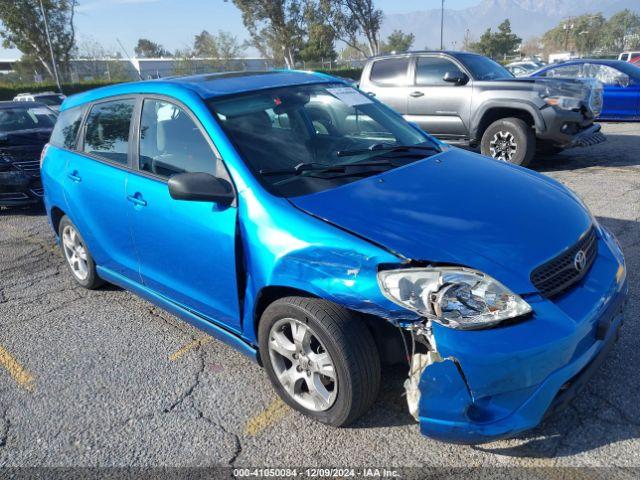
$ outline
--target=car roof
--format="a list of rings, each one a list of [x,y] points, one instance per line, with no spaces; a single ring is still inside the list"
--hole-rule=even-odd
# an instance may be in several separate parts
[[[428,54],[439,55],[445,55],[457,58],[463,56],[477,56],[482,57],[483,55],[472,52],[461,51],[445,50],[416,50],[401,53],[391,54],[383,54],[374,56],[369,58],[368,61],[374,61],[382,59],[390,58],[407,56]]]
[[[69,108],[111,96],[141,93],[169,94],[174,90],[189,90],[194,92],[204,99],[273,88],[319,83],[336,82],[345,83],[344,80],[323,73],[291,70],[275,70],[271,71],[213,73],[176,77],[169,77],[161,79],[123,83],[99,88],[68,97],[63,104],[63,109]]]
[[[46,105],[38,102],[28,102],[6,101],[0,101],[0,109],[9,108],[19,108],[26,109],[31,108],[44,107],[48,108]]]
[[[586,63],[599,64],[611,66],[613,67],[628,63],[624,61],[615,59],[596,59],[583,58],[579,59],[573,59],[560,62],[545,66],[546,67],[554,67],[562,65],[566,65]]]

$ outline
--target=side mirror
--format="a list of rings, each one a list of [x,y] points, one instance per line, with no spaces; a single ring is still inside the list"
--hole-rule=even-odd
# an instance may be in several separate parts
[[[447,71],[444,76],[443,79],[445,82],[452,83],[456,85],[464,85],[469,81],[469,77],[464,73],[460,71]]]
[[[613,83],[617,86],[625,88],[629,86],[630,84],[630,77],[626,75],[620,75],[615,77],[615,82]]]
[[[235,198],[234,192],[231,184],[225,180],[206,173],[182,173],[174,175],[169,179],[168,184],[169,193],[173,199],[206,202],[214,202],[223,206],[228,206],[232,204]]]

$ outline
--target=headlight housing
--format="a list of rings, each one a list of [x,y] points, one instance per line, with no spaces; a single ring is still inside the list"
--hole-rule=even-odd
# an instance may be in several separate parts
[[[378,282],[382,292],[391,301],[443,325],[455,329],[472,329],[487,328],[508,319],[520,316],[531,312],[529,304],[498,281],[487,275],[475,270],[461,267],[431,267],[427,268],[413,268],[379,271]]]

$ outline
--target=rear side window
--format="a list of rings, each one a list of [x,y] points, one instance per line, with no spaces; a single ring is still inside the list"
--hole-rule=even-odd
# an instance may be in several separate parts
[[[162,100],[146,99],[143,105],[140,127],[139,162],[139,168],[144,171],[167,178],[175,174],[188,172],[207,173],[223,178],[225,172],[220,161],[214,155],[209,144],[198,127],[184,109],[174,104]]]
[[[65,110],[59,114],[55,126],[50,139],[50,143],[56,146],[69,149],[75,149],[76,145],[77,134],[82,120],[83,110],[81,107]]]
[[[440,57],[419,57],[417,61],[416,70],[416,85],[447,85],[443,78],[447,72],[460,72],[460,70],[453,62],[448,59]]]
[[[375,83],[383,85],[406,85],[407,71],[409,63],[409,58],[405,57],[400,58],[392,58],[375,61],[372,66],[370,77],[370,80]]]
[[[127,165],[128,142],[131,119],[135,103],[135,99],[128,99],[105,102],[93,106],[87,118],[83,152],[101,157],[107,160]]]

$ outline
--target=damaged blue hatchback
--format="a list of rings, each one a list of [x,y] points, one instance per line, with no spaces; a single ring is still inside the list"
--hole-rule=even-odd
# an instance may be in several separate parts
[[[277,393],[293,408],[328,425],[344,426],[365,413],[375,400],[380,384],[381,364],[407,362],[410,370],[405,384],[408,407],[425,435],[449,442],[479,443],[513,435],[537,425],[545,415],[569,401],[601,362],[618,335],[627,291],[625,262],[614,236],[598,223],[578,197],[556,181],[526,169],[450,147],[430,137],[389,108],[335,78],[319,74],[291,71],[208,75],[116,85],[67,98],[41,163],[47,213],[73,278],[85,288],[96,288],[106,281],[128,289],[233,346],[263,365]]]

